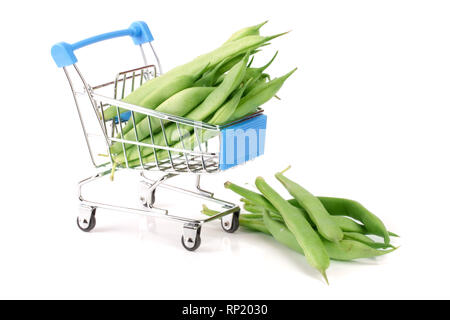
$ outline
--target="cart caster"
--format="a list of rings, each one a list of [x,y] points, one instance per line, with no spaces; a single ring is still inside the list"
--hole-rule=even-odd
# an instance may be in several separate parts
[[[201,241],[200,235],[201,227],[198,225],[192,224],[188,224],[186,225],[185,225],[183,230],[183,234],[181,238],[181,241],[184,248],[189,251],[194,251],[200,247]]]
[[[77,218],[77,224],[80,229],[81,230],[85,232],[89,232],[93,230],[95,228],[96,224],[96,217],[95,219],[96,208],[92,208],[86,207],[88,208],[81,208],[82,213]]]
[[[221,218],[221,224],[224,231],[228,233],[233,233],[238,230],[239,226],[239,212],[235,212],[235,213],[230,214]]]

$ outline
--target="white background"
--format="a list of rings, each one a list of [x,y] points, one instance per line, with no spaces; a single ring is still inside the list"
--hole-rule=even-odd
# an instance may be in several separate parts
[[[1,67],[2,109],[0,256],[0,298],[183,298],[191,299],[405,298],[448,298],[450,259],[448,255],[450,156],[449,148],[450,64],[450,4],[444,1],[90,1],[13,1],[0,12],[2,35]],[[227,180],[252,184],[256,176],[263,175],[275,184],[272,174],[291,164],[290,176],[317,195],[339,196],[356,199],[382,218],[389,228],[403,236],[394,242],[401,249],[383,258],[352,263],[332,263],[328,273],[331,285],[327,286],[302,257],[265,236],[241,230],[231,235],[222,232],[218,222],[205,226],[202,231],[202,245],[196,253],[187,252],[180,244],[181,226],[161,220],[147,222],[145,218],[98,210],[96,231],[89,234],[78,231],[75,222],[77,214],[76,182],[93,174],[69,89],[62,71],[57,69],[50,55],[50,46],[59,41],[75,42],[90,35],[125,28],[134,20],[146,20],[154,34],[156,47],[166,70],[217,47],[238,29],[267,20],[271,21],[262,31],[268,35],[293,29],[289,35],[274,41],[255,62],[262,65],[277,49],[281,53],[269,71],[276,77],[295,67],[300,69],[279,93],[282,101],[273,100],[265,106],[269,121],[265,156],[245,166],[204,179],[205,188],[214,190],[218,196],[235,202],[240,198],[224,190],[222,184]],[[128,38],[113,42],[107,56],[98,54],[94,47],[79,52],[80,65],[85,57],[99,62],[99,70],[109,80],[121,69],[108,62],[123,57],[132,43]],[[134,205],[137,179],[118,194],[129,195]],[[160,197],[160,206],[180,204],[184,198]],[[195,201],[182,206],[186,213],[198,212],[201,202]],[[109,195],[110,182],[92,192],[97,195]],[[113,187],[124,187],[127,181],[118,178]]]

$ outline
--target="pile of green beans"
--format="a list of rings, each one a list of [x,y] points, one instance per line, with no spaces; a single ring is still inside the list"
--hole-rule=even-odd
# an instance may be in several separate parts
[[[231,37],[216,50],[198,57],[185,65],[174,68],[162,76],[148,81],[132,93],[123,99],[123,101],[168,114],[184,117],[191,120],[205,122],[212,125],[222,125],[256,112],[257,108],[274,97],[285,82],[297,69],[293,70],[281,77],[273,79],[265,72],[277,57],[278,52],[262,67],[252,67],[254,57],[262,46],[267,46],[269,41],[284,34],[266,37],[260,35],[260,29],[266,22],[236,31]],[[158,119],[150,119],[142,114],[136,113],[132,121],[128,121],[118,132],[115,138],[141,143],[180,149],[194,149],[199,141],[192,135],[193,127],[166,122],[161,123]],[[116,167],[126,166],[135,167],[144,164],[169,158],[168,152],[161,149],[138,146],[132,143],[116,142],[110,146],[109,151]],[[114,119],[122,110],[112,106],[103,112],[105,120]],[[200,141],[203,142],[215,136],[211,131],[202,130],[199,134]]]
[[[392,252],[397,249],[391,244],[391,237],[399,237],[395,234],[388,231],[382,221],[358,202],[348,199],[325,197],[316,197],[298,184],[284,176],[285,171],[274,174],[276,178],[294,198],[286,200],[261,177],[256,177],[255,184],[259,192],[255,192],[230,182],[225,182],[225,187],[241,196],[245,212],[240,215],[239,219],[240,225],[248,229],[269,235],[282,244],[296,251],[305,256],[310,265],[319,271],[328,284],[326,272],[330,264],[330,260],[347,261],[365,258],[372,258]],[[214,215],[216,212],[204,206],[203,213],[210,216]],[[373,236],[381,237],[383,242],[374,241]]]

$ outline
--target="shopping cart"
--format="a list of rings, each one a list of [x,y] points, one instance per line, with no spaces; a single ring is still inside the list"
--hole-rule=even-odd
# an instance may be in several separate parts
[[[147,81],[162,74],[161,64],[152,45],[153,37],[145,22],[134,22],[129,28],[99,35],[71,44],[63,42],[54,45],[51,50],[52,56],[58,67],[63,69],[71,89],[92,163],[100,172],[79,182],[80,213],[77,219],[78,228],[86,232],[93,230],[96,224],[96,208],[110,209],[174,220],[183,223],[182,244],[186,249],[192,251],[200,246],[200,232],[203,224],[220,218],[223,230],[230,233],[237,230],[239,223],[239,206],[216,198],[212,193],[202,189],[200,185],[200,175],[220,172],[244,163],[264,153],[265,132],[267,119],[262,110],[244,118],[222,126],[213,125],[159,112],[121,101],[124,97]],[[123,36],[130,36],[141,52],[143,60],[143,66],[117,74],[114,80],[97,86],[90,86],[78,67],[74,51],[94,43]],[[88,200],[82,195],[82,190],[85,185],[108,176],[116,170],[123,169],[139,170],[141,179],[140,184],[141,192],[139,200],[143,207],[135,208]],[[218,205],[221,209],[216,215],[202,219],[194,219],[187,217],[169,214],[169,210],[155,207],[156,191],[160,187],[195,197]],[[156,145],[150,126],[150,143],[144,142],[138,136],[136,129],[136,119],[138,117],[147,118],[149,125],[157,121],[165,143]],[[193,191],[168,184],[167,180],[181,174],[193,174],[196,178],[196,189]],[[117,167],[110,150],[113,143],[122,143],[125,161]],[[169,126],[176,127],[178,135],[177,147],[168,143],[166,135]],[[132,120],[135,133],[135,139],[126,139],[123,134],[123,127]],[[119,116],[106,122],[103,112],[110,106],[115,107]],[[136,146],[139,156],[138,160],[128,158],[126,147],[131,145]],[[154,161],[146,161],[141,151],[149,147],[154,153]],[[95,134],[88,131],[86,119],[92,119],[99,134]],[[190,141],[194,141],[194,147],[184,145],[187,140],[186,131],[191,132]],[[153,180],[148,175],[152,171],[162,172],[162,176]],[[147,63],[148,52],[153,55],[156,65]],[[100,138],[102,143],[96,145],[92,140]]]

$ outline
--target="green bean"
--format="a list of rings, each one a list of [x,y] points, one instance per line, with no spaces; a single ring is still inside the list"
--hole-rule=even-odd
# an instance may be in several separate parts
[[[335,243],[322,239],[325,248],[331,260],[348,261],[364,258],[370,258],[383,255],[393,251],[396,249],[388,250],[382,250],[384,251],[377,250],[360,242],[351,240],[343,240],[338,243]],[[264,214],[263,212],[264,223],[269,231],[277,241],[293,250],[298,252],[304,256],[304,251],[299,245],[291,231],[281,222],[276,221],[268,215],[266,209]]]
[[[338,243],[328,242],[326,246],[328,253],[333,256],[333,260],[348,261],[358,259],[367,258],[371,258],[384,255],[392,252],[396,250],[396,248],[391,249],[387,250],[378,250],[358,241],[344,239]]]
[[[278,50],[275,54],[267,64],[261,67],[257,68],[252,68],[248,67],[246,71],[246,74],[244,79],[247,80],[251,78],[258,79],[269,66],[273,63],[276,58],[278,54]]]
[[[234,93],[232,96],[224,105],[217,110],[210,120],[206,121],[210,124],[216,125],[220,125],[228,122],[228,120],[231,116],[236,108],[245,89],[248,83]],[[186,138],[172,146],[172,148],[193,150],[199,143],[198,139],[202,142],[204,142],[209,139],[214,137],[219,134],[213,131],[207,130],[202,130],[198,133],[198,137],[196,135],[192,135]]]
[[[261,67],[257,68],[252,68],[248,67],[246,71],[246,74],[244,78],[246,80],[250,79],[254,79],[251,84],[249,84],[247,88],[244,92],[243,96],[247,96],[249,92],[253,91],[252,90],[265,84],[268,76],[269,78],[271,77],[266,74],[264,74],[264,72],[273,62],[277,56],[278,55],[278,51],[277,51],[271,60],[265,65]]]
[[[278,213],[278,210],[262,195],[258,193],[239,186],[228,181],[224,183],[224,187],[232,191],[249,200],[253,203],[266,209],[272,212]]]
[[[247,65],[247,69],[251,67],[254,61],[254,56],[252,56],[252,57],[248,64]]]
[[[157,111],[171,113],[171,110],[158,109],[160,105],[169,99],[177,93],[193,85],[193,84],[209,66],[207,64],[200,72],[192,76],[175,76],[164,82],[162,84],[145,95],[139,100],[129,100],[129,97],[133,96],[136,92],[140,92],[141,88],[145,86],[145,84],[133,92],[123,100],[123,101],[141,106],[151,110],[156,109]],[[141,113],[135,113],[134,115],[135,121],[129,121],[116,136],[116,138],[120,138],[129,132],[134,128],[134,123],[139,124],[146,116]],[[190,111],[189,109],[183,110],[184,105],[180,103],[173,112],[183,115]],[[108,119],[108,111],[113,111],[109,115],[109,119],[117,115],[116,107],[112,106],[105,111],[105,118]],[[125,149],[130,147],[133,145],[125,144]],[[122,144],[119,143],[120,150],[122,152]],[[147,87],[146,91],[148,91]]]
[[[359,233],[344,232],[344,239],[358,241],[367,245],[371,247],[371,248],[380,249],[395,248],[391,245],[387,245],[383,243],[378,243],[369,237],[363,234]]]
[[[320,201],[308,191],[293,181],[284,176],[285,171],[274,174],[276,178],[306,211],[317,228],[318,232],[326,239],[333,242],[338,242],[343,239],[343,232],[333,220]]]
[[[262,207],[268,210],[274,214],[279,214],[277,210],[260,194],[249,190],[245,188],[238,186],[230,182],[226,182],[225,187],[244,197],[241,201],[244,202],[244,209],[250,212],[261,214],[262,212]],[[348,232],[355,232],[365,234],[368,232],[366,228],[353,220],[349,218],[341,216],[330,216],[334,221],[343,231]],[[314,225],[306,212],[298,203],[295,199],[291,199],[287,201],[293,205],[299,208],[301,210],[299,212],[307,219],[310,224]]]
[[[246,84],[241,87],[230,99],[230,100],[217,110],[213,116],[211,120],[208,121],[209,124],[218,125],[220,125],[225,124],[232,115],[236,109],[240,101],[243,94],[249,83],[251,83],[252,79],[249,79]]]
[[[166,100],[156,108],[156,111],[177,116],[183,116],[204,101],[209,94],[216,88],[213,87],[194,87],[192,88],[188,88],[175,94]],[[161,131],[161,124],[158,118],[151,117],[150,124],[148,117],[143,118],[138,116],[143,114],[135,114],[136,130],[140,141],[146,138],[150,135],[150,126],[152,129],[152,134]],[[136,141],[136,135],[135,130],[130,130],[124,134],[124,140]],[[122,143],[114,143],[111,148],[111,153],[115,154],[123,152]],[[129,123],[133,127],[133,122],[129,120],[127,127]],[[131,144],[126,144],[126,146],[134,146]],[[138,122],[139,118],[142,121]]]
[[[275,217],[282,220],[282,218],[278,211],[275,208],[273,212],[266,207],[262,207],[257,205],[246,199],[240,199],[245,203],[244,205],[244,209],[255,214],[259,214],[262,218],[262,212],[264,209],[269,210],[270,213]],[[304,209],[300,207],[296,207],[298,208],[298,213],[302,215],[308,222],[308,223],[314,227],[315,227],[313,223],[308,215]]]
[[[298,214],[298,209],[290,204],[285,200],[273,189],[268,185],[262,177],[257,177],[255,183],[257,188],[267,199],[278,210],[290,231],[293,233],[297,241],[304,251],[307,261],[321,273],[327,282],[326,270],[329,266],[329,257],[322,242],[317,234],[305,218],[300,214]]]
[[[362,225],[347,217],[341,216],[331,216],[331,219],[340,227],[343,232],[351,232],[363,234],[367,234],[367,229]]]
[[[240,219],[253,220],[258,220],[256,219],[262,220],[262,214],[245,213],[241,213],[239,216]],[[211,209],[205,205],[202,205],[202,213],[208,216],[213,216],[219,213],[219,211],[216,211]],[[276,219],[278,218],[274,216]]]
[[[345,213],[341,211],[333,211],[333,208],[329,207],[330,208],[326,208],[329,213],[334,221],[338,224],[342,231],[347,232],[358,233],[366,235],[370,234],[377,235],[368,231],[365,226],[358,223],[351,218],[344,216]],[[296,199],[291,199],[287,201],[297,207],[303,209],[298,203]],[[399,237],[398,235],[392,232],[387,233],[392,237]],[[318,197],[319,200],[324,197]]]
[[[263,217],[262,212],[267,209],[256,206],[248,204],[246,204],[243,206],[244,210],[245,210],[251,213],[246,215],[248,219],[262,219]],[[271,212],[269,212],[272,218],[278,221],[283,221],[282,217],[277,213]]]
[[[257,231],[270,235],[270,233],[265,226],[264,222],[259,218],[260,219],[256,219],[252,216],[254,215],[244,214],[240,214],[239,218],[239,222],[240,226],[241,226],[254,231]],[[216,211],[210,209],[205,205],[203,205],[202,213],[208,216],[213,216],[219,213],[220,212]]]
[[[220,85],[209,97],[198,107],[189,113],[186,118],[199,121],[203,120],[207,117],[213,113],[223,104],[233,91],[237,88],[244,78],[247,64],[249,57],[249,52],[242,60],[241,62],[235,65],[225,77],[224,81]]]
[[[234,66],[226,76],[223,82],[211,93],[207,97],[199,106],[187,114],[185,117],[192,120],[201,121],[203,120],[215,112],[225,101],[229,96],[239,85],[244,77],[249,55],[247,54],[242,61]],[[167,138],[169,146],[175,143],[180,138],[177,124],[170,124],[165,130],[165,138],[163,132],[153,137],[153,140],[149,137],[143,140],[142,143],[151,144],[162,145],[166,144],[164,139]],[[154,152],[153,148],[138,148],[134,146],[125,152],[127,152],[127,157],[128,161],[139,160],[139,150],[142,158],[150,155]],[[125,157],[123,153],[121,153],[113,159],[119,165],[125,163]],[[193,131],[193,127],[180,126],[180,130],[184,133]]]
[[[220,77],[221,73],[219,72],[224,65],[228,63],[228,61],[233,59],[228,59],[224,60],[216,66],[216,67],[209,71],[204,73],[203,76],[194,83],[193,86],[198,87],[203,87],[201,86],[209,87],[214,86],[214,85],[219,77]],[[238,60],[236,63],[239,62]]]
[[[249,91],[250,92],[254,89],[258,87],[260,87],[266,84],[267,82],[267,77],[263,76],[265,75],[263,73],[259,78],[255,79],[255,81],[247,87],[247,88],[244,93],[244,97],[248,95]]]
[[[399,238],[400,236],[395,233],[388,231],[389,236]]]
[[[247,211],[252,213],[256,214],[260,213],[261,209],[262,208],[251,204],[244,204],[243,208]]]
[[[271,235],[264,223],[261,219],[250,219],[240,218],[239,221],[240,226],[244,227],[253,231],[257,231],[268,235]]]
[[[141,96],[143,91],[141,87],[131,93],[121,101],[141,106],[150,109],[154,109],[171,96],[183,90],[192,86],[197,79],[197,75],[191,76],[182,75],[171,79],[173,81],[168,81],[151,92],[146,92],[146,96]],[[117,109],[114,105],[104,111],[104,116],[105,120],[109,120],[117,116]],[[137,122],[141,121],[145,116],[137,112],[135,116]],[[128,110],[119,108],[120,114]],[[123,130],[131,130],[132,126],[131,124],[128,128]]]
[[[339,227],[344,232],[354,232],[364,234],[368,233],[367,229],[353,220],[349,218],[341,216],[331,216],[331,218]],[[245,204],[244,209],[250,212],[262,214],[262,208],[256,205],[250,201],[246,199],[241,199]],[[301,213],[314,228],[315,226],[314,222],[310,218],[305,210],[299,205],[295,199],[292,199],[287,201],[299,209],[299,213]],[[272,211],[270,213],[279,214]]]
[[[263,207],[275,215],[281,216],[278,210],[261,194],[242,187],[228,181],[224,185],[224,187],[244,197],[241,201],[252,206],[250,208],[254,211],[258,211],[261,215]],[[298,213],[302,215],[311,224],[309,218],[302,208],[298,208]]]
[[[259,31],[261,28],[261,27],[265,25],[268,21],[266,21],[262,23],[254,26],[244,28],[234,33],[225,43],[227,43],[241,39],[246,37],[249,36],[259,35]]]
[[[221,85],[219,84],[223,82],[223,81],[227,72],[236,64],[238,63],[244,58],[245,54],[240,54],[230,59],[224,64],[222,66],[216,73],[220,75],[217,79],[214,85],[215,86]],[[250,52],[250,56],[254,55],[260,51],[261,50],[254,50]]]
[[[246,95],[241,101],[233,116],[230,120],[236,120],[243,117],[256,111],[258,107],[270,100],[277,93],[284,83],[297,69],[297,68],[285,75],[281,77],[268,82],[260,86],[255,88]]]
[[[340,213],[342,215],[348,216],[362,222],[370,234],[378,235],[384,238],[384,242],[387,246],[390,242],[389,233],[386,228],[382,221],[376,216],[359,203],[355,201],[346,199],[335,198],[325,197],[319,197],[319,199],[326,209],[332,214],[336,214]]]

